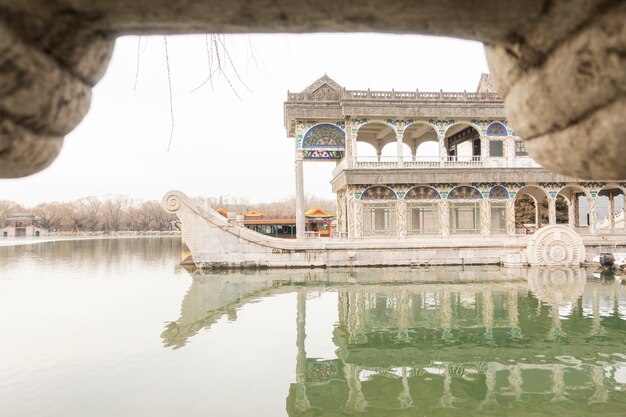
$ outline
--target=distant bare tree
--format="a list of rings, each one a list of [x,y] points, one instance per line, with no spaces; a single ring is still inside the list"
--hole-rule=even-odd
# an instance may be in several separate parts
[[[102,214],[102,202],[95,197],[87,197],[78,201],[84,214],[84,221],[83,225],[85,230],[93,232],[100,229],[103,223]]]
[[[131,207],[131,200],[127,197],[119,196],[115,198],[110,198],[104,201],[102,208],[105,224],[106,224],[105,229],[109,231],[118,231],[122,230],[121,227],[124,223],[126,215],[126,211]]]
[[[63,212],[62,203],[53,202],[51,203],[42,203],[35,206],[31,212],[40,218],[39,222],[41,227],[50,230],[56,230],[60,229],[62,221],[63,216]]]
[[[6,217],[10,214],[24,211],[24,207],[17,203],[13,201],[5,200],[0,200],[0,224],[3,228],[5,225],[5,221]]]
[[[41,227],[54,231],[83,232],[151,231],[166,231],[171,230],[171,222],[176,219],[175,215],[168,213],[163,209],[158,201],[152,200],[145,201],[133,200],[126,196],[108,196],[104,198],[98,198],[92,196],[69,202],[53,202],[41,203],[31,208],[26,208],[13,201],[0,201],[0,224],[3,224],[8,214],[20,212],[32,213],[39,217]],[[230,212],[244,214],[251,210],[256,210],[268,217],[295,218],[295,197],[272,202],[254,204],[245,198],[219,196],[219,197],[196,198],[214,209],[223,208]],[[305,200],[305,208],[319,207],[326,211],[335,212],[335,201],[308,195]]]

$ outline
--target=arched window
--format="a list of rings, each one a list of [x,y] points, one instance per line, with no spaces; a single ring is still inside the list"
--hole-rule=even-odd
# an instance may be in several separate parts
[[[303,139],[303,148],[343,148],[345,143],[345,132],[337,126],[329,124],[321,124],[313,127],[306,133]]]
[[[497,186],[492,187],[489,193],[489,198],[492,199],[508,199],[509,197],[508,192],[504,186],[499,185]]]
[[[440,199],[439,193],[434,189],[430,187],[422,186],[411,188],[406,194],[404,199],[409,200],[432,199]]]
[[[507,136],[507,130],[505,126],[501,123],[497,122],[493,122],[495,123],[492,123],[488,126],[486,131],[488,136]]]
[[[396,200],[397,197],[393,190],[387,187],[378,186],[374,186],[369,188],[364,191],[361,197],[361,200]]]
[[[433,187],[419,186],[411,189],[405,194],[405,200],[409,200],[407,203],[407,232],[409,235],[426,234],[439,234],[439,217],[438,202],[429,201],[424,200],[441,199],[439,194]]]
[[[476,188],[469,186],[460,186],[451,190],[448,196],[448,199],[482,199],[482,195]]]
[[[480,232],[480,211],[479,202],[475,201],[455,201],[449,203],[449,221],[450,233],[455,234],[474,234]],[[450,191],[448,198],[454,200],[473,200],[482,199],[482,194],[476,188],[469,186],[459,186]]]

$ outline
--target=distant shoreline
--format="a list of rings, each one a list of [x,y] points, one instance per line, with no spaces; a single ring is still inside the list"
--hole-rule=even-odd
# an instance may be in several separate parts
[[[178,231],[168,231],[164,232],[158,231],[122,231],[118,232],[111,232],[107,233],[103,232],[54,232],[44,236],[34,237],[30,236],[16,237],[0,237],[0,247],[20,246],[25,245],[63,241],[93,240],[100,239],[135,238],[175,237],[180,237],[181,233]]]
[[[176,236],[182,233],[179,231],[110,231],[112,232],[104,231],[78,231],[74,232],[68,231],[59,231],[57,232],[49,232],[45,237],[74,237],[78,236],[97,237],[113,237],[136,236]]]

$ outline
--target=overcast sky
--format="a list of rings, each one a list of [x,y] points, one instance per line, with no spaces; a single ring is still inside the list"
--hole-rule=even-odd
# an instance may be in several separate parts
[[[169,189],[178,189],[192,196],[236,196],[259,202],[278,200],[294,194],[294,145],[284,129],[283,106],[288,91],[299,92],[325,73],[348,89],[408,90],[437,91],[475,91],[481,73],[488,71],[481,43],[453,39],[400,35],[346,34],[321,34],[317,35],[253,35],[227,36],[226,44],[238,72],[250,91],[237,79],[230,65],[224,65],[240,100],[222,76],[214,75],[213,88],[208,83],[196,90],[208,77],[205,36],[168,37],[175,123],[173,138],[169,152],[170,106],[163,37],[140,38],[130,37],[119,39],[107,73],[94,90],[91,109],[80,125],[66,137],[62,153],[49,168],[31,177],[13,180],[0,180],[0,199],[8,199],[31,205],[44,201],[65,201],[93,195],[120,194],[140,199],[160,199]],[[305,163],[305,192],[331,199],[330,176],[334,163]]]

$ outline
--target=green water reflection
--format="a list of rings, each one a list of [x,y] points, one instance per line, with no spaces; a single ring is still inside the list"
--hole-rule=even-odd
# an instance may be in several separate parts
[[[0,417],[131,416],[353,416],[626,416],[626,286],[622,278],[581,269],[503,269],[495,267],[408,269],[347,269],[229,272],[191,272],[179,267],[180,240],[175,238],[105,239],[55,242],[0,248]]]
[[[626,290],[619,276],[593,274],[583,269],[542,269],[458,268],[432,269],[425,270],[367,269],[220,274],[196,272],[189,290],[183,299],[180,319],[167,324],[162,335],[164,346],[175,349],[183,348],[201,329],[208,329],[223,316],[236,321],[238,310],[246,304],[268,296],[295,291],[298,298],[295,316],[297,355],[294,365],[295,377],[289,388],[286,401],[288,416],[330,416],[359,414],[368,416],[535,415],[623,415],[626,411],[626,320]],[[337,292],[337,321],[332,335],[337,357],[321,359],[306,354],[306,323],[317,319],[307,315],[307,297],[328,291]]]

